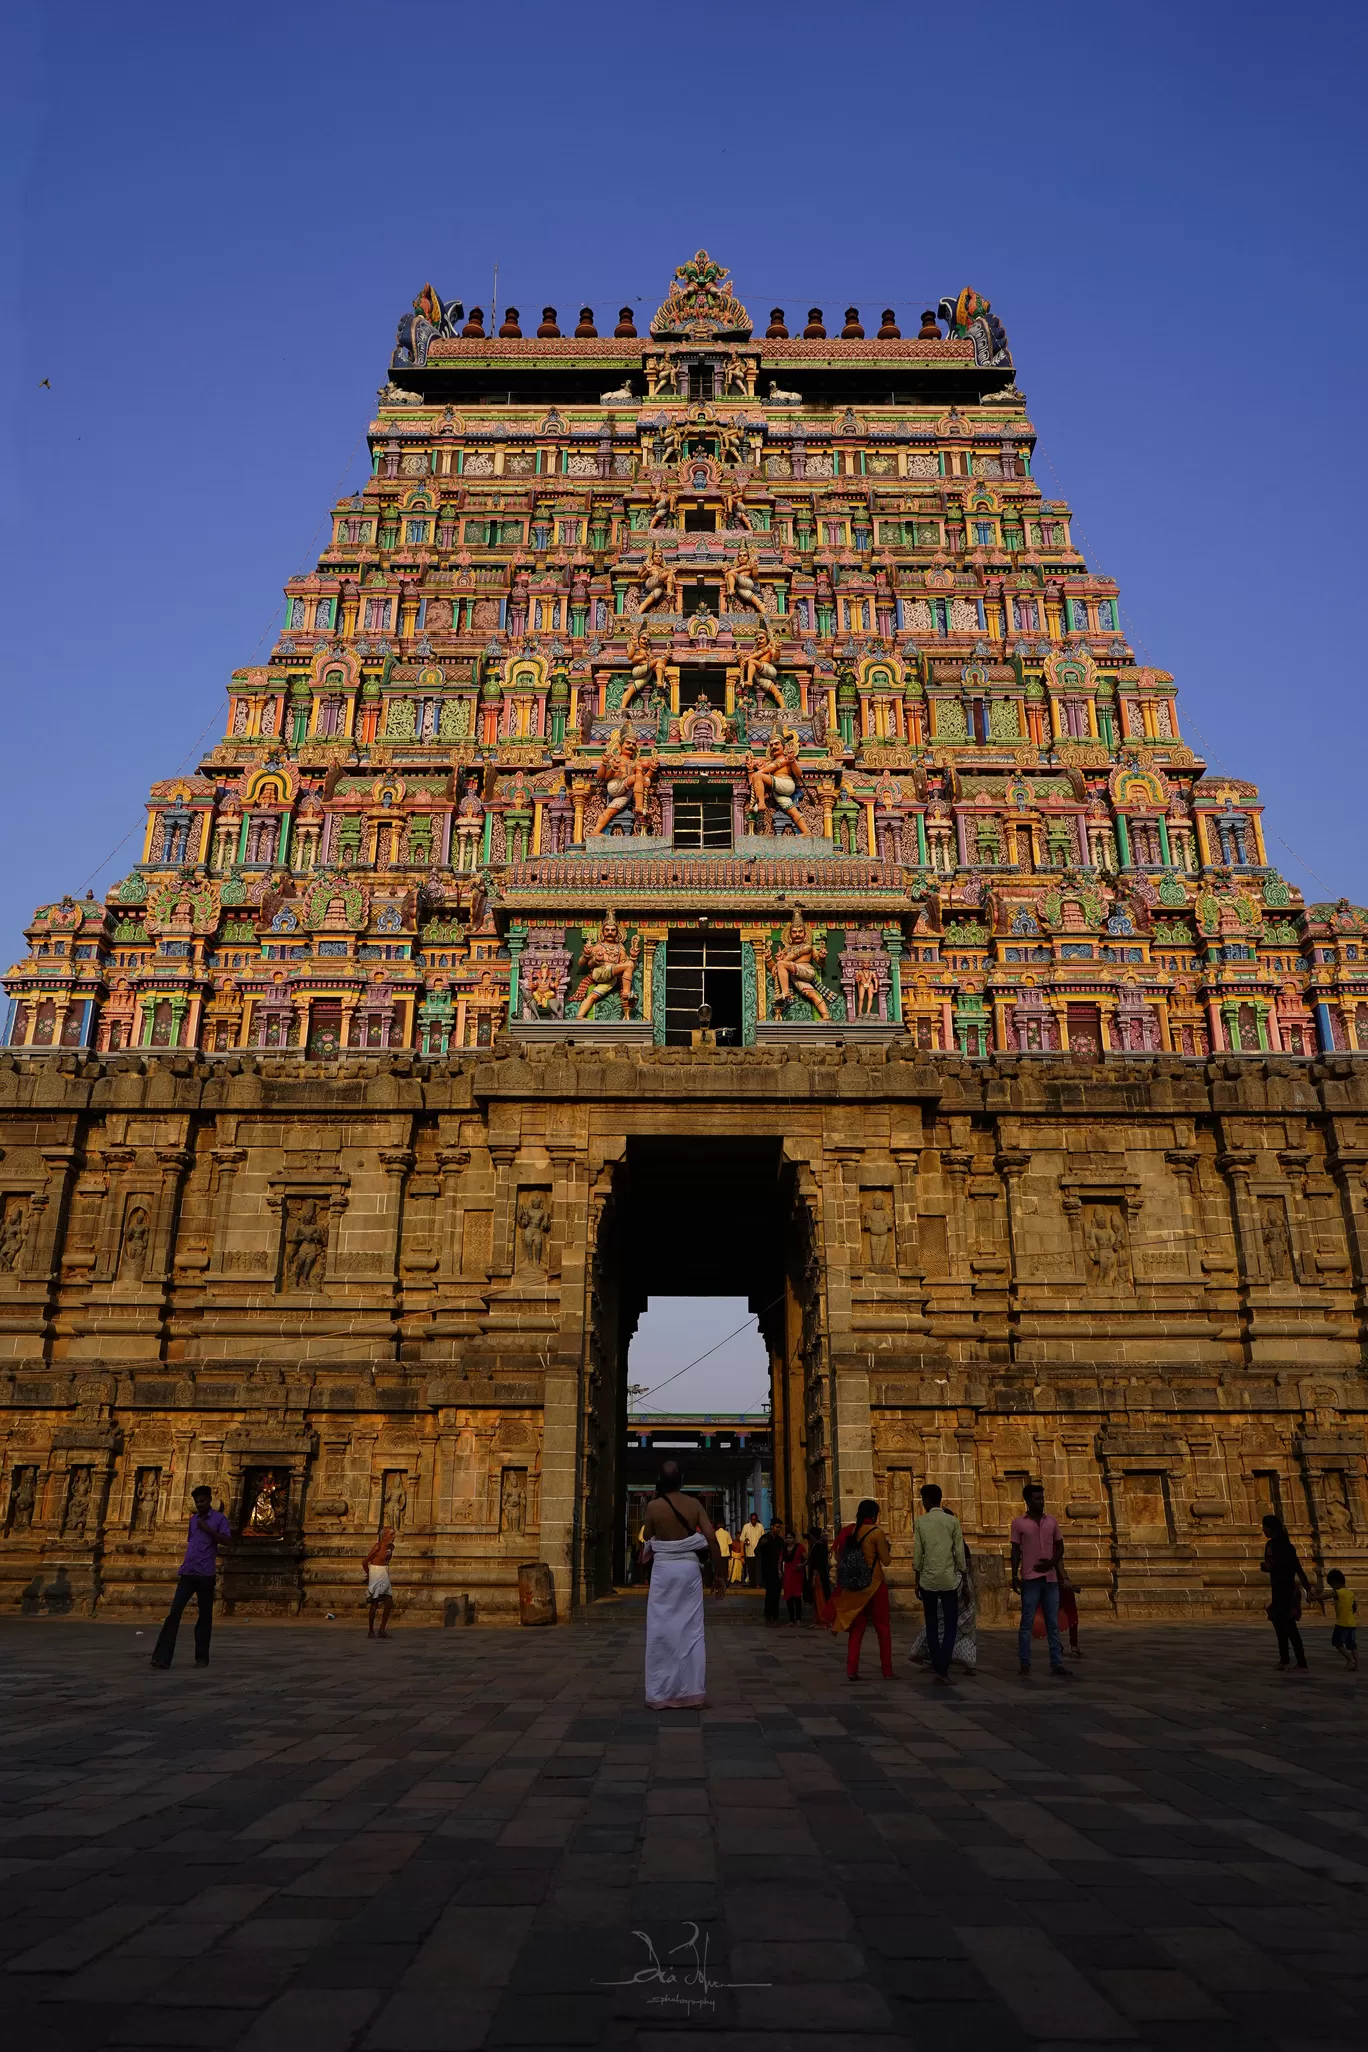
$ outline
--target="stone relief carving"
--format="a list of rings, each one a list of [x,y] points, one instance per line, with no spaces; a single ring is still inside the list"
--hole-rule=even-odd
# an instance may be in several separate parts
[[[891,1200],[885,1191],[874,1191],[867,1196],[863,1211],[863,1224],[866,1252],[866,1266],[873,1270],[883,1272],[892,1268],[895,1233],[895,1219]]]
[[[147,1260],[150,1226],[150,1215],[147,1205],[133,1202],[129,1207],[125,1216],[118,1268],[120,1280],[140,1280],[144,1273]]]
[[[500,1512],[500,1532],[521,1535],[525,1530],[527,1507],[527,1469],[507,1466],[501,1473]]]
[[[327,1212],[323,1201],[311,1196],[296,1196],[285,1199],[283,1267],[282,1284],[285,1289],[314,1290],[322,1281],[327,1249]]]
[[[15,1273],[21,1264],[27,1234],[30,1211],[29,1202],[25,1197],[11,1195],[4,1199],[3,1212],[0,1216],[0,1271]]]
[[[525,1259],[531,1265],[540,1267],[545,1265],[549,1243],[551,1220],[551,1208],[549,1194],[540,1188],[524,1191],[517,1213],[517,1223],[520,1231]]]

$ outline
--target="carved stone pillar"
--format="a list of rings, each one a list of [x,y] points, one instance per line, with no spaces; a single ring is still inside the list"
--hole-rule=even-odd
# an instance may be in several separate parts
[[[172,1267],[173,1245],[178,1215],[181,1185],[192,1164],[193,1155],[185,1148],[159,1148],[154,1152],[160,1175],[160,1185],[154,1206],[144,1278],[147,1282],[166,1283]]]
[[[235,1183],[238,1173],[248,1159],[247,1149],[226,1144],[211,1149],[211,1214],[209,1260],[209,1273],[214,1276],[223,1274],[224,1243],[228,1223],[232,1215]]]
[[[65,1223],[68,1200],[77,1166],[77,1151],[72,1145],[41,1148],[46,1180],[43,1187],[34,1193],[30,1204],[36,1222],[31,1224],[26,1250],[26,1275],[33,1279],[52,1279],[57,1265],[57,1252]]]
[[[1216,1166],[1229,1183],[1240,1273],[1245,1283],[1258,1283],[1267,1280],[1266,1266],[1255,1201],[1250,1186],[1250,1176],[1257,1157],[1251,1149],[1226,1149],[1216,1157]]]
[[[441,1280],[450,1281],[460,1273],[460,1228],[458,1194],[462,1172],[470,1165],[471,1149],[464,1147],[447,1147],[439,1150],[437,1160],[441,1181],[439,1202],[441,1222],[438,1249],[439,1266],[438,1273]]]
[[[861,1227],[857,1175],[862,1150],[826,1147],[821,1177],[826,1280],[827,1346],[832,1378],[833,1462],[838,1520],[843,1523],[852,1518],[857,1503],[874,1492],[873,1454],[868,1351],[857,1350],[852,1326],[851,1267],[860,1254]]]
[[[379,1148],[378,1158],[386,1178],[382,1201],[386,1226],[380,1264],[380,1281],[394,1285],[398,1280],[399,1252],[403,1211],[405,1180],[414,1165],[415,1155],[409,1147]]]
[[[1173,1172],[1178,1198],[1178,1227],[1173,1239],[1181,1250],[1184,1270],[1190,1276],[1200,1274],[1200,1234],[1197,1219],[1197,1183],[1201,1157],[1198,1149],[1179,1147],[1165,1151],[1164,1159]]]

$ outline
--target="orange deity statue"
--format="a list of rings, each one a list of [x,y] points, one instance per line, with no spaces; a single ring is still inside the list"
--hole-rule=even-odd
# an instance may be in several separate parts
[[[751,753],[747,753],[746,764],[752,810],[763,814],[772,808],[794,823],[805,835],[812,831],[798,803],[801,775],[798,738],[793,729],[786,728],[772,736],[765,757],[760,761]]]
[[[581,966],[585,972],[574,994],[580,1000],[576,1017],[583,1019],[591,1015],[597,1005],[615,992],[620,996],[624,1018],[630,1017],[633,1000],[633,981],[641,944],[640,933],[635,934],[629,947],[623,945],[614,915],[610,912],[605,916],[598,940],[587,943],[581,955]]]
[[[808,929],[800,911],[796,909],[778,952],[772,952],[766,943],[764,951],[774,981],[778,1003],[786,1006],[795,998],[805,999],[822,1020],[830,1018],[830,1009],[820,980],[818,960],[825,952],[825,935]]]
[[[607,801],[592,828],[594,834],[601,834],[613,819],[630,809],[635,830],[643,829],[648,819],[653,782],[658,766],[653,754],[643,752],[630,726],[625,724],[612,733],[595,772]]]

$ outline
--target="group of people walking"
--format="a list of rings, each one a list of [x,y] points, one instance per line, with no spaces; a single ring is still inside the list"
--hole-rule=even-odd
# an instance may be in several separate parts
[[[666,1463],[642,1527],[643,1558],[651,1577],[647,1627],[647,1707],[666,1708],[705,1703],[704,1586],[719,1596],[735,1581],[764,1586],[766,1624],[778,1625],[783,1601],[791,1624],[800,1624],[809,1603],[815,1623],[847,1636],[847,1680],[858,1683],[863,1642],[872,1624],[884,1678],[894,1678],[888,1571],[893,1556],[876,1501],[861,1500],[853,1520],[837,1533],[834,1568],[824,1535],[814,1529],[804,1542],[777,1517],[766,1528],[754,1513],[736,1536],[711,1524],[699,1500],[684,1493],[678,1465]],[[950,1685],[952,1665],[971,1675],[976,1672],[978,1595],[972,1555],[959,1521],[935,1483],[920,1489],[922,1512],[913,1526],[913,1581],[925,1620],[909,1654],[913,1663],[927,1666],[938,1686]],[[1028,1483],[1009,1531],[1010,1585],[1019,1605],[1016,1645],[1020,1678],[1031,1677],[1033,1642],[1044,1638],[1052,1679],[1073,1680],[1063,1652],[1066,1632],[1072,1658],[1081,1658],[1076,1590],[1065,1568],[1063,1536],[1038,1483]],[[1356,1600],[1340,1570],[1329,1571],[1326,1592],[1314,1591],[1281,1520],[1265,1516],[1264,1570],[1270,1577],[1269,1619],[1275,1626],[1282,1670],[1305,1671],[1307,1663],[1297,1624],[1301,1596],[1335,1605],[1334,1646],[1349,1667],[1357,1667]]]
[[[922,1511],[913,1528],[913,1579],[925,1620],[909,1654],[913,1663],[927,1665],[938,1685],[949,1686],[952,1663],[971,1676],[977,1671],[977,1591],[972,1555],[958,1517],[945,1505],[940,1485],[928,1482],[920,1491]],[[1011,1585],[1021,1604],[1017,1646],[1020,1676],[1030,1677],[1034,1636],[1046,1637],[1051,1675],[1068,1680],[1058,1622],[1064,1615],[1074,1657],[1080,1657],[1076,1596],[1063,1567],[1063,1542],[1056,1520],[1046,1512],[1043,1488],[1028,1484],[1022,1514],[1013,1519],[1010,1532]],[[837,1536],[837,1592],[824,1623],[848,1633],[847,1678],[858,1682],[865,1623],[873,1622],[884,1678],[893,1678],[891,1626],[886,1574],[892,1550],[879,1522],[879,1505],[868,1499],[858,1506],[855,1520]]]
[[[789,1625],[802,1624],[805,1604],[816,1606],[830,1599],[829,1549],[824,1535],[814,1527],[803,1540],[776,1516],[766,1527],[754,1510],[735,1536],[720,1524],[715,1533],[728,1586],[760,1586],[765,1592],[764,1617],[767,1624],[781,1623],[780,1605],[785,1607]]]
[[[813,1623],[847,1636],[846,1678],[857,1682],[865,1633],[872,1624],[884,1678],[894,1676],[887,1572],[893,1556],[876,1501],[864,1499],[836,1539],[834,1566],[825,1535],[814,1527],[804,1539],[777,1517],[766,1527],[753,1510],[738,1534],[713,1526],[699,1500],[684,1492],[679,1466],[666,1461],[638,1534],[638,1559],[650,1576],[647,1633],[647,1703],[656,1709],[705,1703],[704,1588],[720,1597],[731,1584],[763,1586],[765,1624],[800,1625],[809,1609]],[[947,1686],[952,1665],[969,1675],[976,1673],[978,1596],[973,1559],[961,1525],[936,1483],[921,1488],[922,1513],[913,1526],[912,1577],[925,1619],[909,1656]],[[1061,1621],[1074,1658],[1080,1657],[1076,1592],[1064,1566],[1064,1540],[1039,1483],[1028,1483],[1010,1530],[1010,1579],[1020,1605],[1017,1641],[1019,1675],[1031,1676],[1033,1639],[1045,1638],[1051,1676],[1067,1680]],[[1303,1599],[1334,1609],[1333,1646],[1351,1670],[1357,1667],[1357,1599],[1339,1568],[1327,1572],[1324,1589],[1315,1590],[1281,1518],[1270,1513],[1261,1520],[1266,1542],[1260,1569],[1270,1578],[1267,1616],[1275,1630],[1281,1672],[1303,1674],[1309,1668],[1299,1626]],[[182,1613],[196,1600],[195,1662],[208,1666],[219,1550],[234,1535],[207,1486],[192,1491],[193,1510],[173,1601],[151,1656],[154,1668],[171,1666]],[[396,1531],[386,1525],[364,1559],[369,1637],[386,1639],[394,1599],[389,1567],[396,1545]]]

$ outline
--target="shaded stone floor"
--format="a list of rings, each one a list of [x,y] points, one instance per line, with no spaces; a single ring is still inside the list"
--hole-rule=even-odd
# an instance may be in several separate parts
[[[1368,1772],[1361,1693],[1311,1619],[1312,1677],[1279,1678],[1267,1629],[1086,1630],[1076,1683],[1019,1682],[1008,1636],[984,1635],[980,1677],[946,1692],[902,1664],[894,1682],[845,1683],[838,1644],[810,1630],[763,1630],[753,1601],[730,1599],[710,1629],[710,1711],[653,1716],[641,1707],[641,1604],[626,1598],[559,1632],[403,1631],[373,1646],[358,1626],[221,1626],[208,1671],[194,1669],[187,1629],[172,1673],[150,1671],[151,1636],[127,1626],[35,1620],[0,1626],[0,2037],[26,2052],[194,2046],[280,2052],[459,2052],[488,2045],[872,2052],[1110,2046],[1244,2052],[1363,2047],[1368,2038]]]

